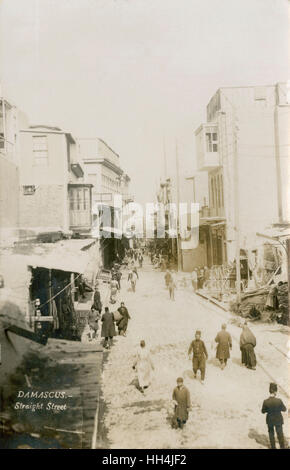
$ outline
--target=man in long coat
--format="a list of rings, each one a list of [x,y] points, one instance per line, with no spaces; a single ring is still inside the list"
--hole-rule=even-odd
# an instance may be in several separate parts
[[[96,285],[93,300],[93,306],[92,306],[94,309],[99,311],[100,314],[102,310],[102,305],[100,292],[99,291],[97,283]]]
[[[88,315],[88,323],[90,327],[93,331],[94,332],[93,335],[94,339],[97,335],[98,327],[98,322],[101,316],[98,310],[97,310],[92,306],[90,311]]]
[[[177,287],[177,283],[175,275],[172,269],[171,274],[171,276],[169,280],[168,286],[169,292],[169,298],[174,301],[175,299],[175,288]]]
[[[102,320],[102,327],[101,336],[105,338],[103,345],[107,350],[112,344],[113,336],[116,336],[116,334],[114,322],[114,318],[113,314],[109,311],[108,307],[105,307],[105,312],[102,317],[101,322]]]
[[[117,323],[118,329],[119,334],[125,336],[126,336],[127,326],[128,328],[128,322],[131,317],[130,316],[128,310],[125,306],[124,302],[121,302],[121,304],[119,308],[118,307],[118,311],[122,317]]]
[[[227,359],[229,359],[230,355],[230,349],[232,349],[232,340],[230,335],[226,330],[226,324],[223,324],[221,330],[217,335],[215,339],[215,342],[217,342],[216,358],[219,359],[221,366],[222,371],[227,364]]]
[[[190,393],[188,389],[184,386],[182,376],[177,379],[177,386],[174,388],[172,396],[175,405],[175,409],[174,418],[176,419],[178,427],[182,429],[188,418],[188,413],[191,407]]]
[[[166,288],[170,287],[169,286],[170,281],[172,277],[171,274],[168,269],[167,269],[164,277],[165,281]]]
[[[240,338],[240,344],[241,356],[242,364],[245,364],[246,367],[250,369],[255,370],[256,368],[256,356],[254,350],[254,349],[256,345],[256,339],[254,335],[250,329],[248,327],[246,322],[242,327],[242,332]]]
[[[195,334],[195,340],[192,341],[189,347],[188,353],[189,359],[192,352],[193,353],[192,360],[193,370],[194,374],[194,378],[196,378],[197,371],[200,370],[201,374],[201,382],[203,385],[205,376],[206,360],[208,359],[208,355],[207,350],[204,343],[201,339],[201,331],[197,330]]]
[[[268,431],[271,448],[274,449],[276,448],[275,439],[275,429],[277,434],[279,444],[281,449],[285,449],[285,444],[283,430],[283,417],[281,413],[287,411],[286,407],[282,401],[282,400],[276,397],[277,392],[278,388],[276,383],[270,383],[269,391],[271,396],[263,402],[262,413],[267,413],[266,422],[268,427]]]

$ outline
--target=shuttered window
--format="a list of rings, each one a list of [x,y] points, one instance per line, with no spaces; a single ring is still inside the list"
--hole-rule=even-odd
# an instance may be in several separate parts
[[[45,136],[33,136],[33,150],[34,164],[37,165],[47,165],[48,163],[48,156],[47,137]]]

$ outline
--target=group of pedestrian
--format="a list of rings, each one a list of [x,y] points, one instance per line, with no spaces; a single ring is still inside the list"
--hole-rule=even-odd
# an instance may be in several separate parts
[[[113,337],[117,335],[116,326],[119,335],[126,336],[130,315],[123,301],[115,314],[110,312],[108,307],[105,307],[105,313],[101,316],[102,305],[97,285],[96,287],[92,308],[88,320],[91,330],[96,334],[98,320],[102,321],[102,328],[101,335],[104,339],[104,348],[109,349],[113,342]],[[275,448],[275,430],[281,448],[285,448],[285,441],[283,433],[283,419],[282,412],[287,410],[281,399],[277,398],[278,387],[275,383],[271,383],[269,389],[270,397],[263,401],[261,412],[267,414],[266,420],[271,448]],[[188,420],[189,412],[192,408],[189,389],[184,385],[183,377],[177,377],[177,384],[172,393],[172,398],[174,406],[173,427],[182,429]],[[132,366],[137,373],[139,390],[142,394],[151,385],[154,366],[151,356],[144,339],[142,339]],[[201,337],[201,330],[196,330],[194,340],[189,344],[188,356],[192,361],[192,368],[195,380],[197,376],[200,371],[201,384],[204,384],[208,354],[206,346]],[[242,327],[239,344],[241,353],[241,364],[252,370],[256,370],[256,357],[255,353],[256,337],[245,322]],[[215,337],[216,349],[216,357],[220,364],[221,370],[225,370],[232,348],[232,339],[225,322]],[[174,300],[177,283],[174,272],[167,269],[164,277],[166,286],[169,292],[169,299]],[[135,264],[135,260],[131,260],[131,264],[128,276],[132,291],[136,292],[136,282],[139,277]],[[204,277],[204,271],[193,270],[192,283],[194,290],[202,287],[201,273]],[[121,289],[118,285],[114,284],[114,289]],[[112,284],[111,286],[111,298],[112,296]]]
[[[281,449],[285,449],[285,441],[283,431],[283,419],[282,412],[286,412],[286,408],[282,400],[276,397],[278,389],[277,384],[271,383],[269,389],[270,397],[263,401],[262,412],[267,414],[266,420],[271,448],[276,448],[275,437],[275,429],[278,440]],[[172,398],[175,404],[175,410],[173,424],[176,423],[176,427],[182,428],[188,419],[188,412],[191,408],[190,393],[183,383],[183,379],[180,376],[177,380],[177,387],[174,389]],[[206,362],[208,358],[208,354],[204,343],[201,339],[201,331],[197,330],[195,334],[195,339],[191,343],[188,351],[189,359],[192,352],[192,365],[195,379],[199,369],[201,373],[201,383],[204,383]],[[241,362],[249,369],[255,370],[256,364],[256,358],[254,350],[256,343],[256,338],[245,322],[242,326],[242,331],[240,338]],[[232,341],[231,336],[226,330],[226,324],[223,324],[221,330],[216,336],[215,341],[217,344],[216,356],[220,362],[222,371],[224,369],[230,356],[230,351],[232,348]]]
[[[165,271],[170,267],[170,257],[168,254],[164,254],[161,250],[157,250],[151,249],[150,256],[151,263],[155,269],[159,269],[164,272]]]
[[[285,440],[283,430],[283,426],[284,422],[282,413],[287,411],[286,407],[281,399],[277,397],[278,388],[276,383],[270,383],[269,389],[270,397],[263,401],[261,412],[266,415],[266,421],[271,449],[276,449],[275,432],[276,431],[280,449],[285,449]],[[183,428],[187,421],[189,416],[189,412],[192,408],[191,404],[190,393],[187,387],[184,386],[183,379],[182,377],[177,377],[177,385],[173,391],[172,398],[174,405],[174,413],[172,425],[176,428]]]
[[[142,268],[144,259],[145,250],[144,246],[139,248],[130,248],[126,250],[124,260],[124,264],[127,266],[132,266],[132,264],[136,265],[138,261],[139,267]]]
[[[110,312],[108,307],[105,307],[105,312],[101,318],[102,324],[101,336],[104,340],[103,344],[104,348],[108,349],[112,346],[113,342],[113,337],[117,335],[115,325],[115,323],[118,329],[118,334],[122,336],[126,336],[127,329],[130,316],[127,308],[123,302],[122,302],[116,313]]]
[[[210,276],[210,271],[208,267],[207,266],[201,267],[203,266],[200,266],[192,270],[191,277],[192,286],[195,293],[198,289],[203,289],[205,283],[209,280]]]
[[[110,312],[109,308],[107,305],[102,316],[102,308],[103,308],[99,286],[99,282],[97,279],[95,286],[92,305],[88,315],[87,322],[82,335],[82,341],[90,341],[97,339],[97,335],[99,327],[100,320],[102,325],[101,332],[101,337],[104,338],[103,347],[108,348],[113,344],[113,337],[117,335],[115,324],[117,327],[119,335],[126,336],[126,333],[130,316],[127,308],[123,302],[121,302],[120,306],[115,313]],[[116,276],[119,271],[119,269],[115,267],[112,271],[112,278],[110,284],[110,301],[112,304],[116,302],[117,291],[120,290],[120,285]]]
[[[192,353],[192,359],[194,378],[196,378],[198,370],[201,372],[201,383],[204,383],[205,376],[206,360],[208,359],[208,355],[206,347],[204,343],[201,339],[201,331],[197,330],[195,334],[195,340],[192,341],[189,347],[188,354],[189,358]],[[256,339],[254,335],[247,325],[246,322],[242,327],[242,332],[240,336],[241,363],[250,369],[255,370],[256,366],[256,358],[254,348],[256,345]],[[217,343],[216,352],[216,358],[219,360],[222,371],[226,367],[228,359],[230,358],[230,351],[232,348],[232,339],[230,333],[226,331],[226,324],[224,323],[215,338],[215,342]]]

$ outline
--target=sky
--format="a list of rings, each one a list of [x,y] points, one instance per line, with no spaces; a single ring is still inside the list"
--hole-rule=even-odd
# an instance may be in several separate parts
[[[159,179],[164,177],[164,148],[166,154],[168,174],[175,169],[175,151],[177,142],[181,174],[192,175],[195,170],[195,148],[194,131],[206,118],[206,105],[219,87],[273,84],[288,79],[288,0],[0,0],[0,81],[3,95],[26,113],[31,124],[55,125],[72,132],[75,137],[101,137],[120,155],[121,165],[131,178],[131,191],[139,202],[153,201]]]

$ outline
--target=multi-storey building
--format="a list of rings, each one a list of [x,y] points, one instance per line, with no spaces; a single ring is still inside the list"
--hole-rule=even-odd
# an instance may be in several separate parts
[[[179,177],[179,184],[177,189],[177,175],[172,174],[162,182],[160,184],[157,195],[157,201],[163,205],[156,212],[156,224],[160,224],[162,230],[165,229],[164,236],[156,243],[159,247],[163,246],[164,250],[175,263],[184,271],[192,271],[193,267],[205,265],[205,262],[202,244],[199,244],[199,238],[200,234],[198,228],[198,211],[207,207],[207,179],[201,172],[197,172],[192,177],[184,174]],[[158,229],[156,225],[155,235],[157,237]],[[179,242],[178,244],[177,232],[179,232]],[[178,230],[177,229],[177,220],[179,219]],[[180,204],[179,211],[177,204]]]
[[[117,252],[122,251],[122,248],[119,242],[122,238],[122,231],[115,228],[115,222],[121,212],[122,206],[127,203],[133,201],[133,197],[129,194],[129,188],[130,178],[122,169],[120,165],[120,157],[112,148],[101,139],[97,138],[82,138],[77,140],[79,157],[84,165],[85,175],[88,182],[92,184],[92,205],[93,221],[94,225],[98,227],[98,232],[101,223],[102,232],[106,238],[103,243],[103,262],[105,266],[109,266],[112,262]],[[114,200],[115,196],[121,196],[121,201],[117,208],[114,204]]]
[[[17,239],[18,235],[19,213],[19,128],[27,125],[27,118],[19,109],[7,101],[4,97],[0,98],[0,173],[1,177],[0,192],[0,245],[10,244]]]
[[[77,158],[76,142],[71,133],[64,131],[57,127],[41,126],[31,126],[21,130],[20,135],[21,152],[20,165],[20,214],[19,221],[20,229],[25,235],[43,232],[52,232],[59,231],[65,233],[79,235],[91,234],[91,215],[92,201],[91,192],[92,184],[85,182],[83,168]]]
[[[219,89],[207,105],[207,122],[199,127],[195,133],[197,166],[199,171],[206,171],[208,175],[209,199],[209,207],[202,210],[200,222],[204,240],[203,247],[207,266],[220,265],[233,260],[236,255],[237,231],[239,235],[239,245],[244,254],[254,242],[255,235],[269,225],[289,221],[289,210],[287,192],[289,177],[289,107],[286,84],[278,82],[276,85],[223,88]]]

